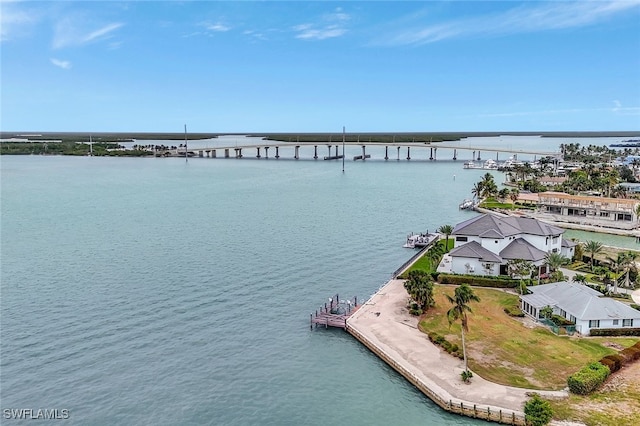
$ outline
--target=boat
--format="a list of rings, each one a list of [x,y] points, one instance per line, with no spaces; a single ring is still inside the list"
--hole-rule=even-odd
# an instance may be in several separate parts
[[[463,210],[472,209],[474,205],[474,203],[472,200],[466,199],[459,205],[459,209]]]
[[[427,246],[437,239],[437,234],[431,234],[427,232],[427,233],[414,234],[412,233],[408,235],[405,245],[402,247],[409,248],[421,248]]]
[[[466,169],[476,169],[497,170],[498,168],[498,163],[492,159],[488,159],[488,160],[481,164],[473,161],[468,161],[463,164],[463,168]]]

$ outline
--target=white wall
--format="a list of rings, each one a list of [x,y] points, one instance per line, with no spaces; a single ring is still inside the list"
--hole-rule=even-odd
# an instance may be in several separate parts
[[[451,261],[451,272],[458,274],[468,274],[481,276],[485,275],[498,276],[500,267],[499,268],[499,264],[492,263],[493,267],[493,271],[488,271],[484,269],[483,263],[477,259],[465,258],[457,257],[453,257]],[[466,266],[467,263],[473,271],[469,270]]]

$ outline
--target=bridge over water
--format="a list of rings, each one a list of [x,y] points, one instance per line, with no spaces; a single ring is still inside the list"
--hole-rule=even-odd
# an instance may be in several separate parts
[[[297,159],[301,159],[301,149],[304,148],[308,155],[315,159],[333,160],[344,158],[344,147],[360,147],[361,155],[354,155],[353,160],[365,160],[371,158],[371,154],[367,154],[367,148],[384,149],[384,160],[395,159],[403,159],[410,160],[414,158],[419,159],[438,160],[438,150],[442,158],[458,159],[458,151],[472,152],[473,160],[482,160],[482,154],[495,153],[497,160],[500,153],[514,155],[523,154],[541,156],[557,156],[561,153],[551,151],[497,147],[463,146],[447,143],[423,143],[409,142],[396,143],[332,142],[321,143],[315,142],[282,142],[265,140],[265,143],[228,146],[199,147],[194,149],[183,148],[163,150],[156,152],[156,156],[192,156],[216,158],[279,158],[283,157]]]

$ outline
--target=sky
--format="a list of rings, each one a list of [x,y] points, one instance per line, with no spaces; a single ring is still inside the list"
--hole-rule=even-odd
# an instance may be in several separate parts
[[[182,132],[186,123],[190,132],[224,133],[341,132],[343,125],[348,132],[527,131],[640,131],[640,0],[608,1],[340,1],[30,1],[0,0],[0,131],[139,132]]]

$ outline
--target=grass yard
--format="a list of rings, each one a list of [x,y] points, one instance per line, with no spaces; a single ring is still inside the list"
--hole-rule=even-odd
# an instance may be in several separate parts
[[[555,400],[549,401],[552,406],[555,419],[562,420],[579,421],[588,425],[617,426],[637,424],[640,417],[640,363],[637,362],[626,367],[612,375],[599,391],[587,396],[571,395],[568,400]]]
[[[470,369],[484,378],[500,384],[537,389],[564,389],[567,385],[567,377],[581,368],[589,362],[596,361],[606,355],[617,352],[609,344],[625,347],[633,345],[639,339],[635,338],[605,337],[589,338],[555,336],[548,328],[533,326],[533,322],[511,317],[502,311],[505,307],[518,305],[518,295],[492,289],[474,288],[474,292],[480,297],[481,303],[471,303],[472,313],[469,313],[469,331],[466,335],[467,351]],[[449,328],[446,313],[452,305],[446,300],[445,293],[453,296],[454,286],[436,285],[434,290],[436,302],[436,307],[429,310],[421,320],[420,327],[423,332],[434,331],[446,337],[449,342],[461,345],[459,321]]]

